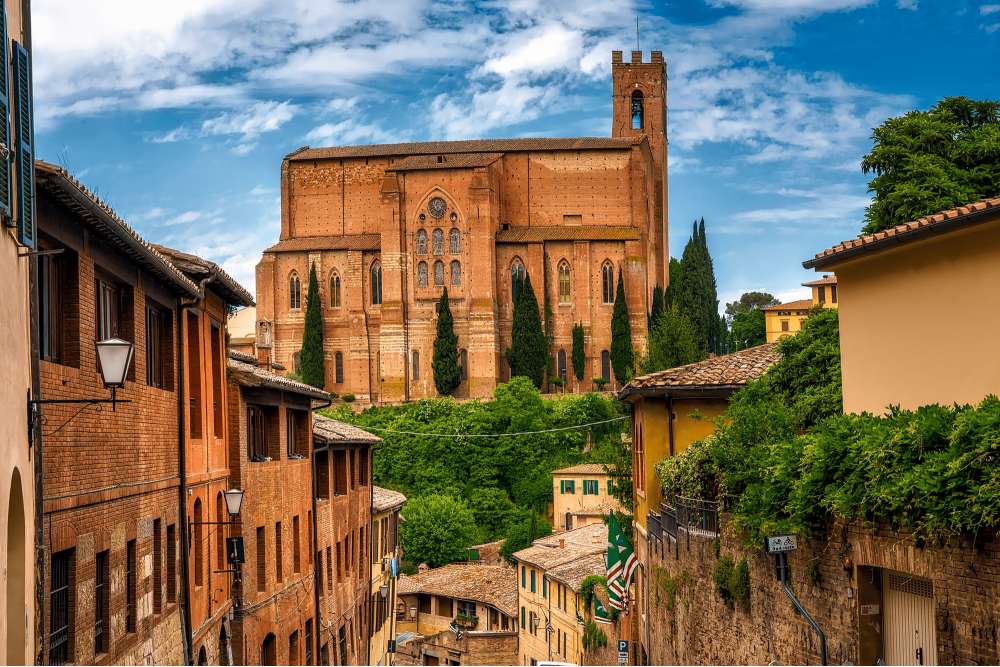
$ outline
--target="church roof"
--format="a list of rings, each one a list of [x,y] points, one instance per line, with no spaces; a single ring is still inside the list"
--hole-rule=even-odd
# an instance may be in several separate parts
[[[546,241],[606,241],[639,240],[640,234],[638,228],[627,226],[598,226],[545,226],[515,227],[497,232],[495,239],[496,243],[538,243]]]
[[[380,250],[381,244],[381,234],[361,234],[360,235],[299,237],[282,240],[263,251],[266,252],[309,251],[328,250]]]
[[[286,160],[311,160],[331,158],[433,155],[464,153],[497,153],[529,151],[627,149],[639,144],[646,138],[643,134],[635,137],[612,138],[608,137],[491,139],[421,142],[315,148],[303,147],[287,155]]]
[[[504,153],[496,152],[488,153],[451,153],[443,155],[414,155],[396,162],[389,167],[389,171],[408,171],[438,169],[450,169],[484,167],[489,165],[502,157]]]

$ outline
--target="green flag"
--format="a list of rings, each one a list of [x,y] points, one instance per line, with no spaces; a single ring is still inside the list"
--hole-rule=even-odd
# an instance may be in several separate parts
[[[595,622],[603,624],[612,624],[609,613],[595,594],[593,594],[594,612],[594,618]]]

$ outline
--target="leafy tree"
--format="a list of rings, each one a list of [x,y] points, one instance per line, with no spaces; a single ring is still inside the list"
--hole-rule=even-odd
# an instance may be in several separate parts
[[[648,331],[652,331],[659,322],[663,312],[663,307],[664,295],[663,288],[657,284],[654,289],[652,299],[651,310],[649,316]]]
[[[521,514],[519,508],[511,501],[506,492],[498,488],[477,488],[471,494],[469,505],[481,534],[478,539],[482,542],[490,542],[504,538],[510,526],[517,521]]]
[[[690,320],[673,307],[664,311],[658,324],[650,334],[647,341],[647,355],[641,360],[640,371],[643,375],[699,361],[705,358],[698,342],[698,334]]]
[[[453,319],[450,309],[447,287],[445,287],[439,300],[438,307],[437,327],[432,364],[435,385],[439,393],[443,395],[451,395],[461,383],[462,368],[459,363],[458,340],[457,336],[454,332]]]
[[[863,234],[875,233],[938,211],[974,202],[983,198],[1000,196],[1000,102],[971,100],[965,97],[947,97],[927,111],[916,110],[886,121],[873,130],[873,148],[862,160],[861,166],[864,174],[874,174],[868,189],[874,195],[871,205],[866,208],[866,223]]]
[[[514,565],[513,553],[529,547],[536,540],[552,534],[552,526],[543,518],[538,516],[536,510],[532,509],[523,515],[519,521],[510,528],[505,538],[505,542],[500,551],[501,556],[510,564]]]
[[[704,219],[700,226],[695,222],[692,236],[685,247],[681,262],[681,274],[676,289],[673,302],[682,314],[689,318],[698,333],[699,347],[706,352],[719,352],[721,348],[717,290],[713,267],[705,236]]]
[[[578,381],[582,381],[585,373],[585,333],[582,324],[578,323],[574,325],[572,336],[572,353],[571,358],[574,374]]]
[[[512,347],[506,351],[506,357],[511,370],[511,377],[523,376],[530,378],[536,387],[540,389],[545,374],[548,356],[547,347],[547,340],[542,330],[538,304],[530,279],[530,275],[526,275],[524,279],[517,282],[512,325]]]
[[[664,307],[669,308],[675,305],[677,291],[677,287],[680,283],[682,274],[682,264],[677,258],[670,258],[669,267],[669,283],[664,292]]]
[[[634,372],[634,360],[631,336],[631,328],[625,294],[622,270],[620,266],[611,326],[611,332],[612,336],[610,354],[610,359],[615,376],[619,382],[624,383],[630,381]]]
[[[302,382],[321,389],[325,386],[325,363],[323,345],[322,305],[320,300],[318,283],[315,264],[313,263],[310,270],[307,304],[302,347],[300,351],[300,366]]]
[[[529,507],[541,513],[547,512],[547,505],[553,501],[553,480],[552,475],[544,471],[538,471],[534,474],[522,477],[514,480],[512,487],[513,495],[519,507]]]
[[[728,339],[730,351],[736,351],[762,344],[766,342],[766,322],[765,313],[756,307],[748,312],[738,312],[733,319]]]
[[[426,563],[431,567],[439,567],[449,563],[466,559],[468,555],[468,547],[475,543],[478,533],[473,514],[462,501],[448,495],[430,495],[410,499],[402,511],[406,523],[400,526],[400,538],[402,546],[408,560],[415,563]]]
[[[780,304],[780,301],[770,294],[765,292],[752,291],[742,294],[738,300],[733,302],[727,302],[725,310],[725,315],[731,324],[738,313],[749,313],[754,309],[758,309]]]

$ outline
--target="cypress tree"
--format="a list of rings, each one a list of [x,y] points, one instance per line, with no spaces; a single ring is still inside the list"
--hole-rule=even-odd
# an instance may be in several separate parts
[[[703,306],[705,310],[705,321],[711,323],[708,332],[709,349],[717,354],[722,354],[722,349],[727,333],[724,319],[719,316],[719,303],[716,278],[714,272],[714,263],[708,249],[704,218],[702,216],[699,227],[700,240],[703,250],[703,260],[707,274],[706,279],[707,293],[703,299]]]
[[[445,287],[439,300],[436,333],[432,363],[432,368],[435,385],[439,393],[443,395],[451,395],[461,382],[462,367],[459,363],[458,340],[453,327],[453,317],[450,311],[447,288]]]
[[[547,361],[547,340],[542,328],[537,300],[530,279],[530,275],[526,274],[524,279],[519,279],[517,284],[512,322],[512,347],[506,351],[506,357],[511,369],[511,377],[524,376],[530,378],[537,388],[541,388],[545,373]]]
[[[673,294],[673,302],[681,313],[691,321],[697,330],[699,348],[705,352],[720,352],[722,348],[721,341],[721,327],[718,312],[717,286],[704,228],[704,220],[699,227],[698,221],[694,223],[692,236],[685,247],[680,266],[680,278]]]
[[[663,288],[657,284],[654,289],[652,298],[651,311],[649,317],[649,324],[648,331],[651,332],[659,322],[662,317],[663,312],[664,292]]]
[[[318,282],[314,262],[310,270],[306,312],[302,346],[300,352],[301,381],[314,387],[321,388],[325,387],[325,364],[323,346],[322,317],[322,306],[319,295]]]
[[[578,381],[583,381],[585,370],[584,332],[582,324],[578,323],[574,325],[572,336],[572,365],[574,373]]]
[[[665,309],[671,308],[676,302],[677,286],[680,284],[682,272],[682,263],[676,258],[670,258],[669,267],[669,284],[664,290],[664,295],[663,300]]]
[[[628,382],[632,377],[634,369],[634,363],[629,316],[625,296],[622,271],[619,267],[619,274],[611,326],[612,339],[610,353],[610,359],[616,379],[623,383]]]

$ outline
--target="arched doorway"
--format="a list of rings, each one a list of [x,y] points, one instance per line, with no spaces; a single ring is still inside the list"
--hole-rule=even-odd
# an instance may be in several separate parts
[[[261,665],[277,665],[276,646],[276,642],[275,635],[273,633],[266,635],[261,647]]]
[[[207,653],[204,645],[199,649],[198,662],[198,666],[207,666],[208,664],[207,657]]]
[[[7,652],[5,664],[12,665],[26,664],[25,657],[26,626],[25,605],[25,515],[20,474],[16,467],[12,474],[10,495],[8,507],[7,565],[6,598],[7,636],[6,640]]]

